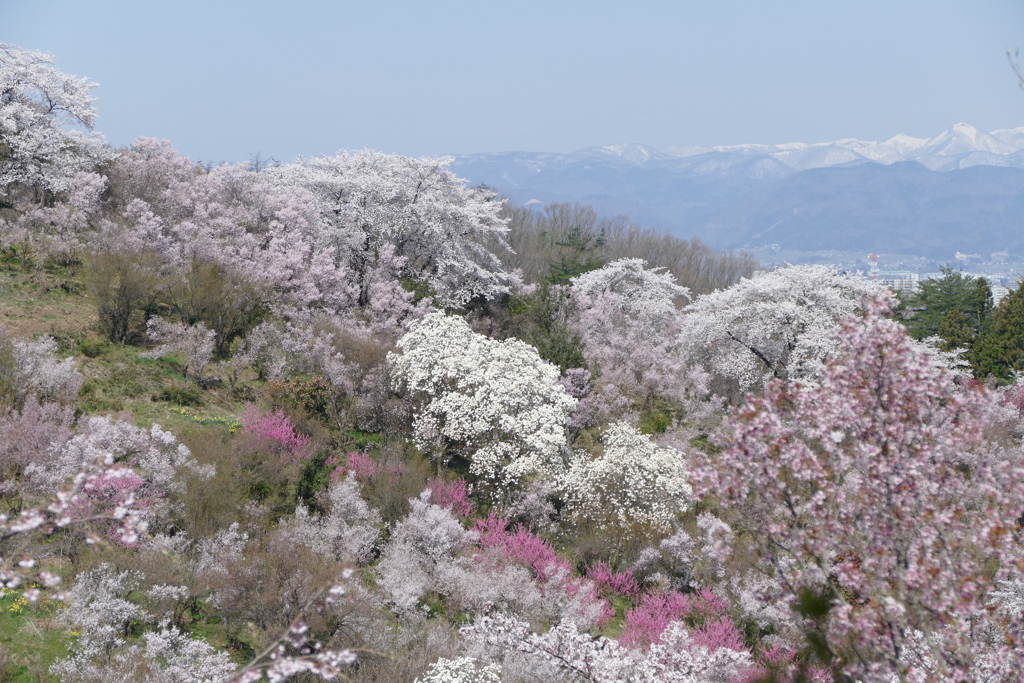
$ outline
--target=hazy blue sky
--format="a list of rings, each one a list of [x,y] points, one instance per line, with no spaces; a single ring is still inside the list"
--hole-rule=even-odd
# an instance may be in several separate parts
[[[256,151],[281,159],[367,147],[411,155],[520,150],[566,152],[592,145],[631,141],[660,147],[754,142],[821,141],[845,137],[880,140],[900,132],[927,138],[962,120],[986,130],[1024,125],[1024,98],[1005,59],[1006,47],[1024,47],[1024,3],[1019,0],[875,0],[605,2],[600,0],[487,2],[369,0],[169,1],[0,0],[0,40],[55,54],[59,69],[98,81],[99,130],[115,145],[127,144],[138,135],[168,138],[185,154],[208,161],[243,160]]]

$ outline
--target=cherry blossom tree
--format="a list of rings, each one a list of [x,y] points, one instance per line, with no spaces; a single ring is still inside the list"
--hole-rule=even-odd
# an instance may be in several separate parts
[[[825,359],[835,347],[835,332],[846,317],[856,310],[864,297],[880,292],[880,284],[842,275],[822,266],[790,266],[742,280],[731,287],[699,297],[684,309],[685,317],[679,341],[692,361],[704,364],[715,375],[734,381],[744,391],[759,387],[772,378],[807,381],[822,373]]]
[[[443,306],[461,305],[477,295],[488,298],[507,291],[507,276],[491,248],[507,249],[504,236],[509,228],[500,214],[502,203],[494,199],[493,193],[471,188],[447,168],[454,160],[449,157],[415,159],[371,151],[341,152],[337,156],[309,158],[267,171],[281,184],[303,188],[314,196],[316,219],[308,235],[315,250],[333,253],[336,265],[344,265],[358,280],[360,305],[370,302],[372,275],[382,249],[389,244],[404,263],[402,276],[422,283],[436,294]]]
[[[994,581],[1019,577],[1018,520],[1024,508],[1024,472],[1020,452],[984,447],[978,443],[993,397],[978,389],[960,389],[947,372],[935,368],[910,340],[901,325],[887,318],[890,304],[881,299],[870,301],[861,316],[847,319],[836,338],[836,349],[817,386],[772,382],[762,397],[753,398],[734,416],[723,453],[703,458],[696,475],[698,496],[715,496],[727,510],[727,520],[761,560],[788,595],[793,611],[817,617],[804,622],[824,649],[827,664],[858,680],[978,680],[992,659],[1020,662],[1020,625],[996,623],[985,612]]]
[[[59,193],[70,188],[76,173],[91,170],[100,162],[112,156],[101,137],[69,126],[91,129],[97,116],[90,93],[95,84],[86,79],[67,75],[53,67],[53,57],[44,53],[28,51],[8,43],[0,43],[0,196],[5,196],[13,184],[22,184],[36,189],[38,193]]]
[[[571,280],[573,291],[578,299],[589,302],[608,294],[617,294],[620,307],[631,319],[652,323],[656,326],[677,315],[676,299],[690,300],[690,293],[688,289],[677,284],[674,276],[664,268],[648,268],[646,260],[635,258],[625,258],[611,262],[598,269],[589,271]]]
[[[470,460],[470,472],[504,488],[512,486],[537,473],[556,474],[564,471],[567,441],[565,428],[576,402],[559,382],[559,369],[542,360],[535,349],[515,339],[497,341],[474,333],[463,319],[437,312],[410,326],[409,332],[397,342],[402,353],[388,355],[395,383],[409,391],[418,402],[413,422],[415,443],[434,457],[448,461],[457,453]]]
[[[78,171],[68,180],[66,189],[61,193],[60,200],[41,204],[20,205],[18,214],[9,220],[0,219],[0,245],[15,249],[23,259],[33,262],[37,267],[45,257],[67,265],[76,263],[83,248],[87,245],[90,233],[102,213],[101,197],[107,185],[106,178],[94,172]]]
[[[658,431],[668,427],[673,417],[701,421],[721,405],[710,397],[709,374],[688,361],[676,339],[683,319],[677,304],[689,300],[689,291],[676,283],[674,276],[663,268],[649,268],[643,259],[620,259],[572,279],[570,284],[579,311],[573,327],[584,341],[588,365],[596,382],[585,402],[592,411],[603,412],[612,419],[626,417],[659,424]]]

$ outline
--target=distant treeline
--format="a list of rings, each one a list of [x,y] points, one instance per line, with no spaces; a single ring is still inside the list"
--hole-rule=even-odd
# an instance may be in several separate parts
[[[682,239],[656,229],[639,226],[626,217],[604,218],[590,205],[561,203],[545,205],[542,211],[508,202],[503,213],[509,220],[508,242],[515,253],[501,256],[509,269],[520,269],[526,283],[565,283],[570,278],[620,258],[642,258],[652,267],[663,267],[673,274],[679,284],[689,288],[694,296],[726,288],[751,274],[759,267],[753,256],[747,252],[716,251],[696,238]]]

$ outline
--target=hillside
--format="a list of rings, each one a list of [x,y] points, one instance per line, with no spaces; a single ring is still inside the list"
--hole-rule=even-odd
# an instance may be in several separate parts
[[[449,158],[410,158],[363,149],[268,166],[197,163],[163,140],[142,138],[118,150],[83,132],[95,115],[87,81],[57,73],[46,56],[0,44],[0,123],[0,534],[0,681],[250,683],[265,680],[442,683],[655,683],[943,680],[1014,682],[1024,667],[1024,534],[1024,337],[1024,287],[994,302],[988,281],[948,269],[913,296],[899,298],[875,281],[808,264],[764,270],[747,253],[722,251],[571,202],[521,207],[458,177]],[[698,154],[675,161],[638,147],[604,149],[604,169],[628,181],[639,163],[703,164]],[[891,182],[950,193],[917,165],[891,164]],[[862,166],[812,170],[856,200]],[[793,196],[813,196],[793,174],[779,180]],[[822,198],[813,218],[821,223],[843,212]],[[964,170],[987,189],[986,170]],[[794,206],[761,203],[782,216]]]

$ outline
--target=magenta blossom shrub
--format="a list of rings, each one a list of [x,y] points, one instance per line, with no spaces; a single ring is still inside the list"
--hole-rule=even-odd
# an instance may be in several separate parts
[[[598,561],[588,568],[587,577],[593,581],[600,592],[605,595],[620,595],[625,597],[634,598],[639,596],[640,588],[633,574],[632,568],[620,573],[615,573],[608,564],[602,561]]]
[[[476,520],[475,529],[480,536],[480,544],[483,549],[499,548],[508,560],[526,567],[540,580],[546,580],[559,570],[571,571],[569,563],[558,555],[549,543],[521,525],[514,532],[508,530],[508,522],[492,514],[486,519]]]
[[[601,598],[594,582],[574,576],[569,562],[559,556],[548,542],[521,525],[511,532],[508,527],[508,521],[491,514],[485,519],[477,519],[474,528],[482,550],[497,553],[507,562],[525,567],[538,582],[540,590],[549,601],[563,604],[572,618],[582,623],[605,624],[615,616],[614,610],[606,599]]]
[[[699,625],[694,637],[703,632],[706,646],[713,640],[716,644],[712,647],[720,647],[723,642],[738,644],[738,650],[743,650],[742,638],[727,617],[728,604],[709,590],[704,589],[697,593],[687,594],[674,591],[664,592],[658,591],[647,593],[635,608],[626,613],[624,627],[619,642],[629,647],[644,647],[660,641],[660,636],[670,623],[684,620]]]
[[[462,519],[468,519],[475,510],[475,504],[470,500],[467,482],[461,478],[453,481],[447,481],[440,478],[430,478],[427,483],[427,488],[431,490],[431,502],[443,508],[450,510],[455,517]]]
[[[345,478],[350,472],[360,484],[366,484],[381,470],[381,466],[366,453],[351,452],[342,457],[332,455],[325,460],[325,467],[334,467],[330,475],[331,481],[337,481]]]
[[[1024,475],[1020,451],[986,448],[980,441],[994,398],[983,389],[960,386],[913,345],[902,326],[887,317],[889,302],[882,299],[868,302],[862,315],[848,319],[836,337],[836,349],[816,386],[772,383],[761,397],[751,398],[735,416],[723,451],[697,465],[697,493],[716,496],[753,554],[773,570],[794,607],[811,592],[832,605],[826,617],[813,625],[816,639],[830,650],[824,663],[853,678],[866,681],[915,680],[981,680],[995,663],[1022,662],[1020,618],[1002,622],[985,607],[997,580],[1020,575],[1019,519],[1024,507]]]
[[[291,420],[280,410],[267,413],[261,413],[250,403],[242,417],[242,429],[243,433],[254,435],[286,459],[293,462],[307,459],[310,454],[304,450],[308,442],[308,436],[297,433]]]

